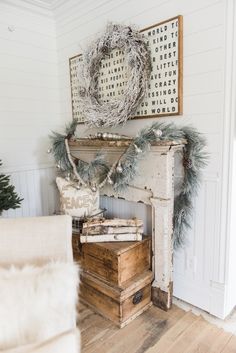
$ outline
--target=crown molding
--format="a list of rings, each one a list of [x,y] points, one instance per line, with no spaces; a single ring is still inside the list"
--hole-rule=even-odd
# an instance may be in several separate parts
[[[50,8],[52,9],[50,10],[54,10],[56,9],[62,5],[66,3],[66,0],[52,0],[51,3]]]
[[[44,9],[51,10],[51,2],[40,0],[21,0],[21,2],[31,5],[42,8]]]
[[[31,12],[39,14],[44,16],[53,18],[54,16],[54,11],[61,6],[66,3],[66,0],[15,0],[0,0],[1,1],[6,4],[20,9],[27,10]]]
[[[53,3],[57,2],[57,0],[55,0],[50,3],[47,2],[42,0],[20,0],[22,1],[16,0],[2,0],[2,3],[4,3],[11,6],[19,9],[24,10],[46,17],[53,18],[54,16],[52,9]]]

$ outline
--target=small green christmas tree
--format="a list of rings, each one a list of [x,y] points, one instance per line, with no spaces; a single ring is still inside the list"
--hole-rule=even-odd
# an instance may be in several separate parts
[[[4,175],[5,174],[0,174],[0,214],[1,214],[3,210],[14,209],[19,208],[20,204],[23,199],[20,198],[15,191],[15,187],[14,186],[10,184],[10,176]],[[0,167],[2,164],[1,159],[0,161]]]

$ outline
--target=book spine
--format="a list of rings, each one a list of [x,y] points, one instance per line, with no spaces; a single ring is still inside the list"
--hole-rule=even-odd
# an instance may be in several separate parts
[[[141,241],[142,239],[142,234],[138,233],[130,234],[132,233],[128,233],[126,234],[112,234],[92,235],[81,235],[80,238],[80,242],[83,243],[87,243],[106,242],[113,242],[132,241]]]
[[[89,228],[84,228],[81,232],[85,235],[91,235],[110,234],[120,234],[133,233],[131,234],[138,233],[143,233],[144,229],[143,226],[137,227],[123,227],[117,226],[119,227],[115,227],[107,226],[109,227],[103,226],[97,226]]]

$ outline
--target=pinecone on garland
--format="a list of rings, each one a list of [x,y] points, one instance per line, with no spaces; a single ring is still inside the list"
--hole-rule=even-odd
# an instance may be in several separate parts
[[[15,187],[14,186],[10,184],[10,176],[4,174],[0,174],[0,216],[3,210],[14,209],[19,208],[22,200],[17,194],[15,191]],[[1,159],[0,161],[0,167],[2,164]]]

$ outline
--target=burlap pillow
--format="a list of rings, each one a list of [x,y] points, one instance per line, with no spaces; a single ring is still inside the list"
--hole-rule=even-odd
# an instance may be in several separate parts
[[[56,181],[60,194],[60,199],[61,211],[65,214],[76,217],[80,217],[89,216],[93,215],[99,212],[99,191],[94,192],[90,188],[82,187],[78,190],[73,183],[64,179],[60,177],[56,177]]]

